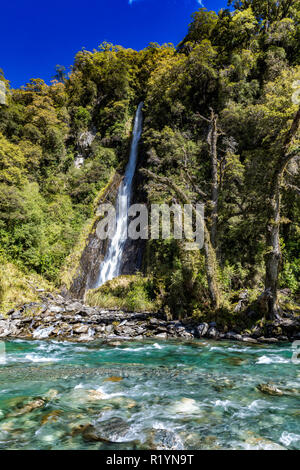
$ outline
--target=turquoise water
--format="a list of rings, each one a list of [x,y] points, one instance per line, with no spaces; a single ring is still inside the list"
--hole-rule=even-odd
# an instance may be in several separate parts
[[[300,373],[299,365],[292,362],[292,350],[290,344],[249,346],[242,343],[199,341],[190,342],[166,341],[129,342],[112,344],[100,342],[84,344],[66,343],[51,341],[23,341],[18,340],[4,342],[6,350],[5,360],[0,367],[0,449],[166,449],[300,449]],[[273,382],[280,392],[279,396],[266,395],[258,390],[257,385]],[[81,431],[90,424],[100,433],[105,433],[105,440],[93,440]]]

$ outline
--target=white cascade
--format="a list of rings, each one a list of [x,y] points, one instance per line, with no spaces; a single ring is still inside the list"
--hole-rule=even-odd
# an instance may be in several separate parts
[[[109,280],[110,280],[120,275],[121,264],[124,247],[127,238],[128,216],[128,211],[131,200],[132,184],[136,168],[138,152],[138,145],[142,132],[142,111],[143,103],[141,102],[138,107],[135,118],[131,148],[129,161],[126,169],[124,178],[119,188],[116,203],[116,227],[114,235],[110,242],[109,247],[100,268],[99,277],[95,287],[99,287]]]

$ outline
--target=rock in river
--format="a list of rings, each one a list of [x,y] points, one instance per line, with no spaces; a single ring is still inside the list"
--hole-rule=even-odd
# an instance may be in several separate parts
[[[83,431],[83,436],[84,440],[89,441],[108,442],[112,443],[117,442],[123,442],[126,440],[125,437],[129,429],[129,425],[121,418],[116,417],[105,421],[97,422],[86,427]]]
[[[151,432],[150,439],[148,440],[148,444],[151,449],[160,450],[184,450],[184,446],[182,441],[180,437],[172,431],[164,429],[153,429]]]

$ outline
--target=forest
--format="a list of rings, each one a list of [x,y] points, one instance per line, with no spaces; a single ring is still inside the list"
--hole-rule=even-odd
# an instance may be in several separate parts
[[[299,177],[300,157],[300,3],[296,0],[269,1],[248,0],[228,1],[228,7],[218,13],[201,8],[194,13],[186,35],[178,45],[150,43],[145,49],[138,51],[104,42],[92,51],[81,49],[70,68],[58,65],[50,85],[36,77],[20,89],[12,89],[6,73],[0,70],[0,79],[6,90],[6,104],[0,104],[0,310],[3,314],[19,303],[36,299],[36,288],[54,291],[70,288],[70,273],[74,272],[94,220],[99,199],[116,175],[122,175],[128,159],[134,114],[138,105],[143,100],[144,123],[135,187],[138,200],[147,203],[203,203],[205,207],[205,240],[203,249],[195,252],[184,251],[182,242],[171,237],[166,240],[149,240],[144,248],[141,272],[112,281],[97,291],[88,293],[87,300],[94,304],[117,305],[134,310],[163,310],[169,318],[193,317],[199,319],[221,318],[226,322],[238,316],[244,304],[253,305],[259,318],[274,319],[284,310],[299,312],[300,181]]]

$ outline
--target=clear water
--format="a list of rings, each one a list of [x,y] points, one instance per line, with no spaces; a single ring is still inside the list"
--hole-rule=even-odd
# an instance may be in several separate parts
[[[166,341],[129,342],[112,345],[96,342],[86,344],[62,343],[51,341],[17,341],[6,341],[6,360],[0,366],[0,449],[149,449],[149,437],[153,430],[163,429],[171,431],[174,438],[172,445],[179,449],[270,449],[275,448],[300,449],[300,415],[299,402],[300,382],[299,366],[291,362],[292,352],[289,344],[250,346],[238,343],[199,341],[190,342]],[[124,419],[129,427],[125,434],[113,438],[114,444],[86,441],[80,432],[76,434],[76,427],[90,423],[95,424],[115,417]],[[278,386],[291,390],[287,396],[274,396],[264,395],[256,389],[256,385],[272,381]],[[30,410],[23,407],[40,396],[46,401],[38,408]],[[165,448],[166,443],[160,444],[158,439],[157,447]]]
[[[100,267],[99,277],[97,282],[94,287],[98,287],[102,285],[107,281],[117,277],[120,273],[121,264],[124,246],[127,238],[128,215],[128,211],[131,200],[132,188],[132,184],[137,162],[138,152],[138,145],[142,131],[142,111],[143,103],[140,103],[136,113],[133,131],[133,135],[129,161],[125,173],[124,179],[121,184],[118,192],[116,204],[116,229],[113,237],[110,243],[104,260]]]

